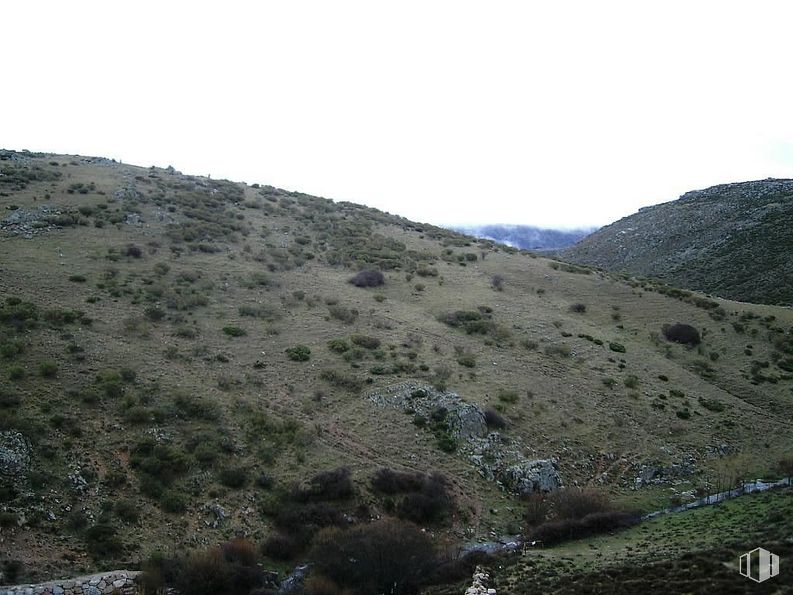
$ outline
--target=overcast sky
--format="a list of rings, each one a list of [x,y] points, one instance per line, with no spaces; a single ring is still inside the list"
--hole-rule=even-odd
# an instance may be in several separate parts
[[[272,185],[337,199],[364,203],[417,220],[439,224],[510,223],[571,227],[605,224],[650,204],[671,200],[688,190],[725,182],[770,177],[793,177],[793,3],[760,1],[566,2],[365,1],[201,2],[58,2],[3,2],[0,19],[3,54],[0,70],[0,147],[109,157],[140,165],[174,166],[183,172]]]

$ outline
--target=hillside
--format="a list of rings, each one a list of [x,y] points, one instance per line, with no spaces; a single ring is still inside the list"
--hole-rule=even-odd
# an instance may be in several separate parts
[[[707,189],[688,192],[675,201],[645,208],[597,231],[563,253],[566,259],[618,272],[655,277],[672,285],[709,293],[738,301],[784,305],[793,305],[793,261],[790,257],[790,248],[793,244],[793,180],[767,179],[758,181],[719,185]]]
[[[766,475],[790,452],[789,430],[793,414],[793,311],[680,293],[546,258],[355,205],[272,188],[186,175],[174,170],[137,167],[99,158],[3,151],[0,158],[0,567],[20,581],[137,566],[153,552],[208,546],[240,534],[270,545],[266,567],[283,571],[299,563],[313,534],[325,524],[357,525],[387,514],[417,520],[443,547],[515,532],[522,521],[521,491],[595,485],[623,504],[649,509],[715,489],[738,477]],[[695,326],[703,341],[693,347],[665,339],[662,326],[679,322]],[[409,478],[393,489],[372,481],[381,467],[444,476]]]
[[[478,226],[454,226],[453,230],[478,238],[488,239],[517,248],[536,251],[540,250],[544,251],[557,250],[571,246],[593,231],[589,229],[570,230],[548,229],[526,225],[491,224]]]

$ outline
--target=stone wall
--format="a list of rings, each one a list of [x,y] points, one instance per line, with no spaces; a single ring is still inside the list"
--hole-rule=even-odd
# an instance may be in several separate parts
[[[30,584],[4,587],[0,586],[0,595],[138,595],[138,590],[135,584],[135,580],[140,573],[136,571],[112,571],[104,573],[68,579],[59,580],[38,584]]]

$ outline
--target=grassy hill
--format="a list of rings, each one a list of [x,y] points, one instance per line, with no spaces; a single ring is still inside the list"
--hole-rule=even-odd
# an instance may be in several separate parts
[[[98,158],[7,151],[0,153],[0,419],[0,565],[15,565],[20,581],[136,564],[153,552],[207,546],[242,533],[263,542],[280,533],[311,536],[303,515],[323,513],[353,524],[395,513],[421,521],[439,544],[453,545],[519,529],[523,505],[499,474],[501,461],[554,460],[564,486],[595,485],[626,505],[649,509],[719,487],[731,478],[768,474],[789,451],[789,430],[793,415],[793,312],[785,308],[742,304],[625,280],[584,267],[559,262],[359,206],[277,189],[185,175],[171,169],[142,168]],[[372,484],[376,472],[383,468],[443,475],[450,503],[417,512],[409,495],[387,494]],[[680,322],[695,326],[703,341],[693,347],[666,340],[661,326]],[[300,543],[293,556],[273,554],[267,565],[283,570],[300,560]],[[487,412],[490,438],[470,428],[470,412]],[[358,285],[349,281],[362,269],[369,271]]]
[[[564,252],[564,257],[578,263],[597,266],[611,271],[658,278],[672,285],[709,293],[737,301],[785,305],[793,305],[793,263],[788,254],[793,241],[793,180],[768,179],[764,180],[721,185],[686,193],[678,200],[646,208],[599,230]]]

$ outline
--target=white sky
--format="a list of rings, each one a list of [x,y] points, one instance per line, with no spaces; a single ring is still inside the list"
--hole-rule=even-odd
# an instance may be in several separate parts
[[[688,190],[725,182],[768,177],[793,177],[793,3],[760,1],[566,2],[369,1],[197,2],[4,1],[0,10],[0,147],[105,156],[140,165],[173,166],[185,172],[269,184],[337,199],[360,202],[425,222],[452,224],[501,222],[570,227],[605,224],[649,204],[671,200]]]

